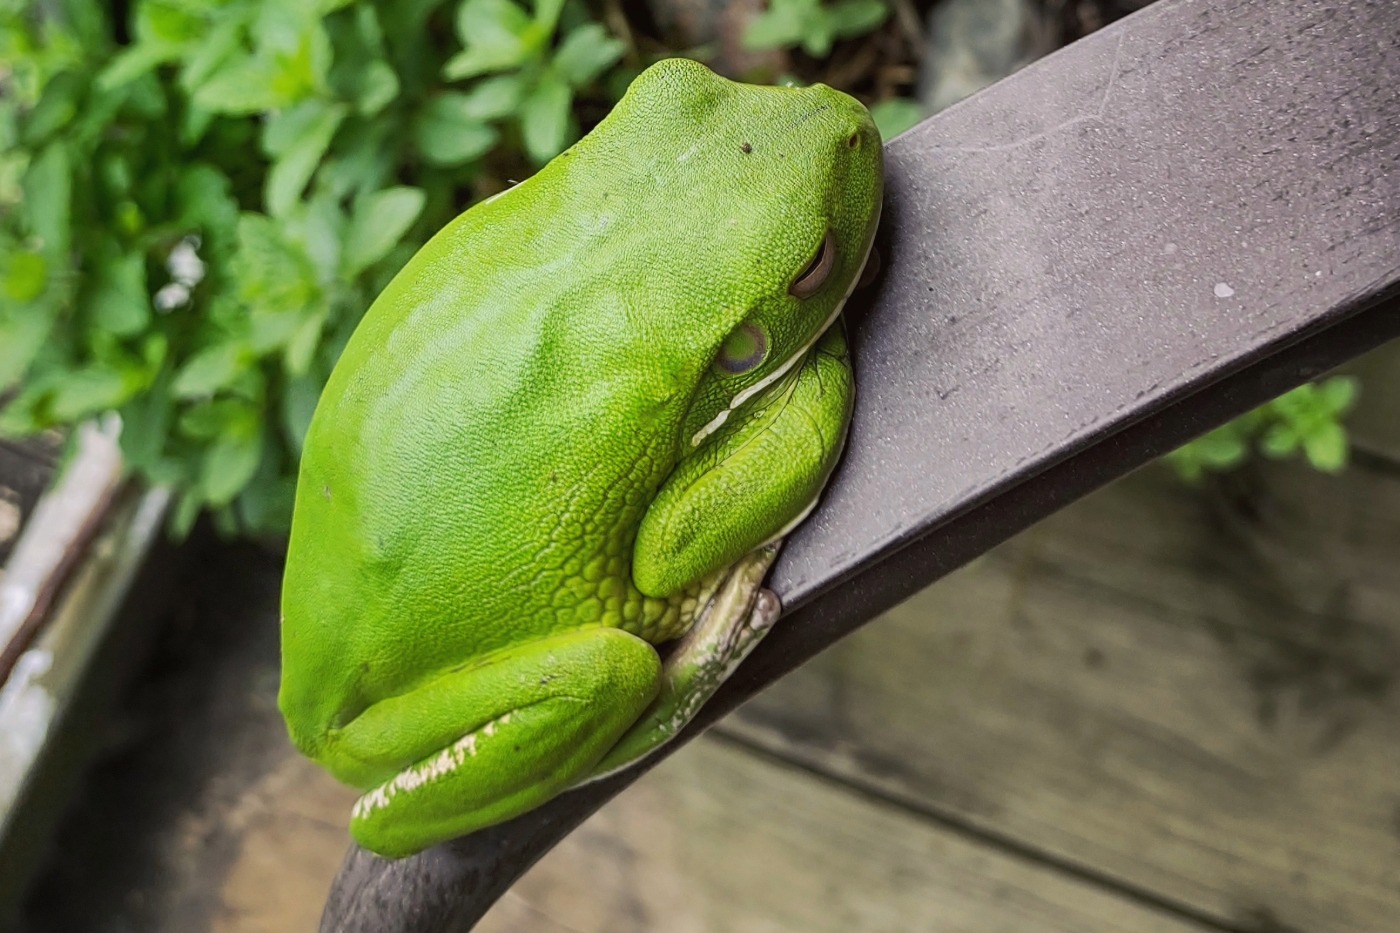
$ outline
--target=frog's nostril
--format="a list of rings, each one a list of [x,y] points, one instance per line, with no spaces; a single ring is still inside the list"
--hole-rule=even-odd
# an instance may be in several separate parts
[[[859,131],[853,131],[848,137],[846,141],[847,146],[852,149],[858,149],[861,143],[861,139]]]

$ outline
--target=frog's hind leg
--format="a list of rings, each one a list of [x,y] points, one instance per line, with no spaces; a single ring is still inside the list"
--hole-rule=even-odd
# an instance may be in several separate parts
[[[408,693],[381,701],[328,737],[323,761],[340,779],[366,790],[353,809],[350,834],[363,846],[386,857],[399,857],[511,818],[540,805],[588,773],[654,699],[659,688],[660,659],[649,643],[618,629],[598,627],[558,635],[488,657],[482,662],[441,676]]]

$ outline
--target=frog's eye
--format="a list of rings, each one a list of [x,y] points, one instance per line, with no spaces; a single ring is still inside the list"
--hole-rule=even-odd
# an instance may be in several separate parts
[[[830,231],[828,231],[812,260],[791,285],[789,291],[794,297],[805,298],[815,294],[827,280],[834,266],[836,253],[834,239]]]
[[[744,323],[734,330],[726,339],[719,352],[716,363],[719,369],[727,374],[737,375],[749,372],[761,363],[767,354],[768,346],[767,334],[762,327],[749,323]]]

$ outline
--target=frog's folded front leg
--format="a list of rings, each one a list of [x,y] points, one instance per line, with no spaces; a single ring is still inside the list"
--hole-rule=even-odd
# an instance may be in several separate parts
[[[626,766],[673,737],[771,628],[781,609],[774,595],[760,586],[783,535],[812,509],[839,456],[852,406],[853,386],[844,334],[838,322],[792,372],[731,417],[676,469],[658,494],[640,525],[634,557],[634,580],[644,593],[662,598],[704,581],[714,594],[692,628],[666,659],[657,700],[589,775],[589,781]]]
[[[599,627],[569,632],[494,654],[481,662],[440,675],[409,692],[374,704],[345,726],[328,735],[319,759],[340,779],[366,791],[353,808],[351,834],[362,846],[386,857],[399,857],[511,818],[541,804],[587,773],[657,696],[661,660],[649,643],[618,629]]]

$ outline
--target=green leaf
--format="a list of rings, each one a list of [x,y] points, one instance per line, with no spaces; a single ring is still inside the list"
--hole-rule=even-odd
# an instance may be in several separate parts
[[[175,185],[175,199],[180,208],[178,225],[200,231],[205,241],[217,247],[221,244],[232,244],[236,235],[238,220],[238,204],[232,194],[231,180],[215,167],[204,163],[194,163],[183,170]]]
[[[1265,432],[1259,442],[1260,448],[1268,457],[1279,458],[1287,457],[1297,450],[1300,442],[1300,435],[1289,425],[1285,423],[1276,423]]]
[[[382,190],[360,199],[355,206],[346,235],[342,261],[345,277],[351,278],[384,256],[400,239],[422,211],[426,197],[421,189],[406,187],[396,187]]]
[[[558,23],[565,4],[565,0],[534,0],[535,13],[532,25],[547,38],[553,34]]]
[[[22,388],[19,394],[0,409],[0,437],[19,437],[32,435],[53,425],[52,419],[47,415],[45,410],[50,393],[48,385],[38,384],[28,384]]]
[[[247,115],[275,109],[292,102],[286,96],[285,89],[276,86],[276,76],[265,60],[257,58],[232,57],[192,93],[192,101],[196,106],[210,111],[232,115]]]
[[[1350,410],[1354,404],[1358,394],[1359,386],[1358,382],[1354,377],[1339,376],[1328,379],[1317,387],[1326,407],[1334,414],[1343,414]]]
[[[42,254],[29,251],[19,251],[0,255],[0,263],[3,263],[3,297],[19,303],[25,303],[33,301],[41,295],[48,283],[48,263]]]
[[[325,319],[323,312],[306,316],[288,342],[284,352],[284,363],[287,373],[292,376],[303,376],[309,369],[320,340]]]
[[[24,124],[23,138],[28,148],[38,148],[53,134],[71,123],[77,113],[83,90],[83,82],[78,75],[72,72],[62,72],[52,77],[43,88],[39,101],[28,114]]]
[[[752,51],[758,51],[791,46],[799,41],[803,33],[802,22],[798,17],[795,4],[775,0],[767,11],[751,20],[745,30],[741,42],[742,48]]]
[[[829,13],[834,29],[835,35],[842,38],[854,37],[871,31],[883,23],[889,15],[889,9],[884,0],[842,0],[830,8]]]
[[[324,105],[319,102],[309,102],[302,107],[314,107],[316,111],[293,141],[287,144],[269,172],[266,180],[265,199],[270,214],[275,217],[282,217],[300,197],[316,168],[329,147],[332,138],[347,113],[343,104]]]
[[[328,74],[333,55],[328,35],[320,22],[316,21],[302,34],[301,41],[293,53],[273,56],[277,66],[273,80],[273,88],[289,102],[321,94],[328,90]]]
[[[308,33],[320,20],[312,4],[299,2],[267,2],[255,4],[256,14],[252,20],[250,29],[259,53],[293,55],[304,45]]]
[[[348,219],[341,207],[339,196],[325,191],[322,186],[318,186],[317,193],[284,220],[285,239],[298,246],[314,267],[319,280],[328,287],[333,287],[339,278],[342,246]]]
[[[456,21],[457,33],[465,46],[480,49],[519,50],[521,43],[521,38],[532,23],[531,17],[518,5],[510,0],[466,0],[459,6]]]
[[[144,330],[151,317],[151,301],[146,282],[145,257],[139,253],[130,253],[104,261],[98,266],[87,302],[87,310],[95,327],[117,336],[128,336]]]
[[[535,163],[541,165],[560,153],[569,143],[572,90],[562,79],[547,73],[538,85],[524,101],[520,116],[522,136],[526,152]]]
[[[61,142],[54,142],[45,148],[30,164],[23,178],[24,209],[30,231],[40,240],[43,250],[50,255],[66,253],[68,247],[71,210],[71,168],[68,150]]]
[[[185,410],[180,416],[178,423],[179,433],[190,440],[209,441],[241,424],[246,424],[250,419],[255,422],[257,417],[246,401],[229,398],[222,398],[197,404]]]
[[[193,44],[203,35],[206,28],[202,18],[194,14],[192,8],[197,8],[197,4],[174,2],[163,0],[143,0],[137,5],[134,20],[134,32],[139,42],[177,49]]]
[[[398,166],[403,129],[400,121],[381,118],[375,121],[355,120],[348,122],[341,131],[336,146],[318,173],[318,191],[328,192],[338,198],[364,191],[372,191],[383,187],[394,174]]]
[[[291,310],[304,308],[319,300],[320,289],[314,267],[306,255],[283,237],[278,224],[262,214],[247,213],[240,215],[237,228],[237,248],[232,260],[232,270],[238,283],[237,297],[248,304],[277,309]]]
[[[816,17],[804,24],[801,43],[801,47],[809,55],[815,58],[824,58],[829,55],[836,36],[835,22],[824,12],[822,16]]]
[[[128,47],[112,59],[97,77],[97,87],[103,91],[113,91],[122,88],[153,70],[160,65],[178,58],[179,52],[177,48],[148,43],[142,43]]]
[[[206,501],[213,506],[227,505],[247,485],[257,470],[263,453],[263,438],[254,419],[251,423],[237,424],[220,436],[204,455],[198,486]]]
[[[93,365],[64,374],[49,399],[48,406],[49,414],[57,424],[70,424],[91,415],[119,408],[139,391],[142,386],[135,373],[116,367]]]
[[[522,8],[509,0],[465,0],[458,9],[456,26],[465,48],[446,63],[443,70],[443,77],[449,81],[518,68],[532,57],[532,51],[526,40],[534,23]]]
[[[462,95],[463,100],[461,114],[464,118],[481,122],[498,120],[511,114],[519,107],[524,91],[524,83],[520,75],[502,75],[483,79]]]
[[[923,107],[918,101],[904,98],[895,98],[879,102],[871,107],[870,112],[884,141],[891,139],[916,125],[926,116]]]
[[[1198,482],[1204,474],[1204,467],[1199,458],[1194,455],[1190,444],[1167,454],[1165,458],[1181,480],[1190,483]]]
[[[191,531],[203,508],[203,501],[198,490],[189,489],[180,495],[175,506],[170,513],[168,532],[172,538],[177,542],[183,541]]]
[[[589,23],[574,30],[567,35],[555,53],[553,64],[569,84],[576,88],[586,86],[622,57],[626,47],[622,41],[611,36],[601,24]]]
[[[0,317],[0,390],[13,385],[22,378],[49,337],[56,317],[55,311],[51,302],[29,302],[4,308],[5,312]]]
[[[1321,427],[1304,438],[1303,443],[1304,452],[1311,465],[1320,471],[1332,473],[1338,472],[1346,466],[1349,452],[1346,431],[1340,423],[1332,422]]]
[[[190,358],[181,368],[172,387],[173,394],[178,398],[194,398],[208,396],[232,383],[240,374],[248,362],[247,348],[241,343],[227,341],[203,349]]]
[[[192,95],[217,71],[235,57],[246,57],[247,53],[243,46],[244,24],[241,17],[225,15],[218,18],[212,27],[195,48],[184,57],[184,63],[178,79],[179,85],[188,95]]]
[[[427,160],[442,166],[454,166],[478,157],[490,150],[497,140],[497,134],[494,129],[471,115],[472,102],[467,95],[456,93],[444,93],[429,102],[420,115],[415,128],[415,138],[417,146]]]
[[[444,80],[452,81],[465,79],[495,72],[510,70],[519,66],[524,58],[521,50],[497,50],[472,47],[454,55],[443,67],[442,75]]]
[[[382,61],[372,61],[365,67],[360,93],[356,100],[357,111],[366,116],[374,116],[395,99],[399,92],[399,81],[397,75],[389,65]]]
[[[330,102],[314,99],[310,99],[266,115],[260,138],[261,150],[273,159],[280,158],[288,152],[320,121],[332,112]]]
[[[1247,452],[1244,442],[1230,426],[1226,425],[1199,438],[1191,443],[1192,453],[1207,467],[1218,469],[1228,468],[1236,465],[1243,460]]]
[[[135,7],[133,31],[137,40],[110,61],[97,78],[98,88],[108,91],[118,89],[145,75],[158,65],[177,60],[197,47],[205,31],[205,22],[184,4],[163,2],[159,0],[144,0]]]
[[[173,413],[173,404],[168,387],[168,378],[155,383],[148,392],[128,403],[121,411],[122,421],[120,443],[127,466],[148,475],[157,469],[165,450]]]

